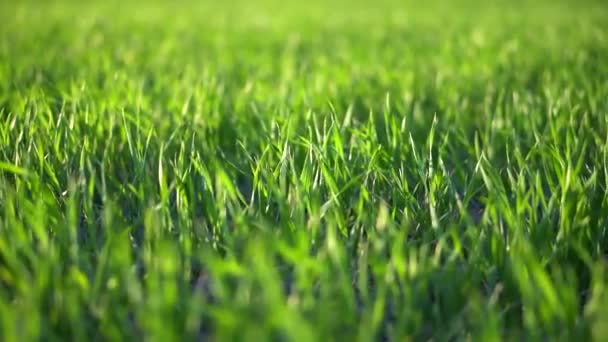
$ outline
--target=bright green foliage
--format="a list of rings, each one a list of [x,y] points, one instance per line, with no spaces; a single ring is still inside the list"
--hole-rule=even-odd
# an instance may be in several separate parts
[[[216,4],[182,0],[174,2],[84,1],[4,1],[0,8],[0,341],[57,340],[276,340],[280,341],[451,340],[603,340],[608,334],[608,4],[604,1],[438,1],[421,4],[398,1],[220,1]]]

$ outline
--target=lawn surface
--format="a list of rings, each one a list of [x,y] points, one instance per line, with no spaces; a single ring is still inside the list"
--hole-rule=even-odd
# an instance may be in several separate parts
[[[602,1],[432,1],[425,4],[397,1],[231,1],[215,4],[183,0],[174,2],[98,1],[3,1],[0,10],[0,341],[67,340],[152,340],[347,341],[383,339],[403,340],[601,340],[608,337],[608,3]]]

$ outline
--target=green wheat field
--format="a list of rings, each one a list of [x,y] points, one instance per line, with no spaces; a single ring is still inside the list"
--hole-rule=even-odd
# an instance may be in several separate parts
[[[4,1],[0,2],[0,341],[499,341],[603,341],[608,337],[608,1],[481,1],[313,0],[306,2],[267,0],[193,1]]]

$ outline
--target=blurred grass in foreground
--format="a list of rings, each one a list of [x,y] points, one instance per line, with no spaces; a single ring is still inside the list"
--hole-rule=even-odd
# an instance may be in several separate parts
[[[604,2],[448,1],[425,4],[381,0],[298,3],[228,1],[222,4],[193,2],[8,2],[0,5],[0,252],[0,339],[4,341],[85,339],[104,340],[321,340],[426,339],[519,340],[600,340],[608,334],[606,254],[608,249],[608,119],[608,10]]]

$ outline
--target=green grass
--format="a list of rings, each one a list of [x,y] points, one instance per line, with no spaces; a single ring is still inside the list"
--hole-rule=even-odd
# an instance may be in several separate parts
[[[435,2],[424,5],[390,0],[285,2],[237,0],[215,5],[190,1],[167,2],[7,1],[0,6],[0,341],[59,340],[345,340],[602,340],[608,333],[608,5],[602,1],[483,1]]]

